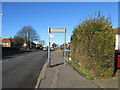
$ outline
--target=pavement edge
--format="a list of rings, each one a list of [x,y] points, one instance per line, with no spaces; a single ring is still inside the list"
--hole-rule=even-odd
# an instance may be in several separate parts
[[[57,88],[58,78],[60,70],[60,66],[57,66],[57,67],[54,74],[51,84],[50,88]]]
[[[39,75],[37,82],[35,86],[35,88],[39,88],[39,86],[41,82],[41,79],[42,81],[45,77],[47,66],[47,61],[46,61]]]

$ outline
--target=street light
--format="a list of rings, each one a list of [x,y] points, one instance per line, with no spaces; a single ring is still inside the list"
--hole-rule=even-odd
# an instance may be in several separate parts
[[[2,18],[3,14],[0,14],[0,20],[1,18],[0,23],[0,41],[2,38],[2,34],[1,36],[2,30]],[[2,89],[2,84],[1,86],[2,81],[1,83],[2,79],[2,73],[0,69],[0,89]],[[0,52],[2,52],[1,49],[2,51],[2,47],[0,47]],[[2,63],[0,65],[0,68],[2,68]],[[1,63],[2,61],[2,59],[0,59],[0,61]],[[3,57],[0,55],[0,58],[1,58]]]
[[[4,14],[0,14],[1,15],[0,18],[1,16],[0,25],[1,29],[0,27],[1,30],[0,31],[0,37],[2,37],[1,32],[2,34],[2,16],[4,16]]]
[[[1,14],[1,16],[4,16],[4,14]]]

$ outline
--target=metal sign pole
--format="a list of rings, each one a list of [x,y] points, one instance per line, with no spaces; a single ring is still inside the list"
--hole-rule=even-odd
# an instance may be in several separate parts
[[[48,28],[48,32],[49,36],[48,37],[48,43],[49,41],[48,45],[49,43],[48,48],[48,66],[51,66],[51,62],[50,53],[50,40],[51,36],[50,38],[50,33],[64,33],[64,64],[66,64],[66,28]]]
[[[66,30],[65,28],[64,37],[64,63],[66,66]]]
[[[48,28],[48,43],[49,41],[48,46],[48,66],[50,67],[51,66],[50,59],[50,28]]]

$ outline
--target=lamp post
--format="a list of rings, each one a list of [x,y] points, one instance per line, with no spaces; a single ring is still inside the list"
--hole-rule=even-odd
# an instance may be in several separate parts
[[[2,29],[2,15],[3,17],[2,10],[2,1],[0,1],[0,5],[1,3],[0,8],[1,12],[0,13],[0,41],[2,38],[2,33],[1,35]],[[0,63],[0,89],[2,89],[2,63]],[[0,53],[0,62],[2,62],[2,55]],[[1,49],[2,51],[2,47],[0,45],[0,52],[2,52]],[[1,44],[1,43],[0,42],[0,44]]]
[[[1,20],[0,21],[0,28],[1,26],[0,30],[1,28],[0,33],[0,37],[2,37],[1,32],[2,34],[2,16],[4,16],[4,14],[2,14],[2,0],[0,2],[1,6],[0,4],[1,8],[0,6],[1,13],[0,11],[1,14],[0,15]]]
[[[4,15],[5,14],[0,14],[1,19],[0,24],[1,29],[0,32],[0,36],[1,38],[0,39],[2,39],[2,34],[1,36],[2,32],[2,18]]]
[[[1,16],[4,16],[4,14],[1,14]]]

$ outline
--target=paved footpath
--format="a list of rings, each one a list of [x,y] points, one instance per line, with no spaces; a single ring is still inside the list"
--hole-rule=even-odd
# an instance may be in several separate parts
[[[47,67],[45,71],[43,72],[45,72],[45,76],[40,82],[39,88],[99,88],[99,87],[87,79],[82,76],[69,65],[70,64],[64,65],[64,63],[63,65],[64,61],[63,57],[59,54],[58,54],[54,51],[52,51],[51,56],[52,67]]]

